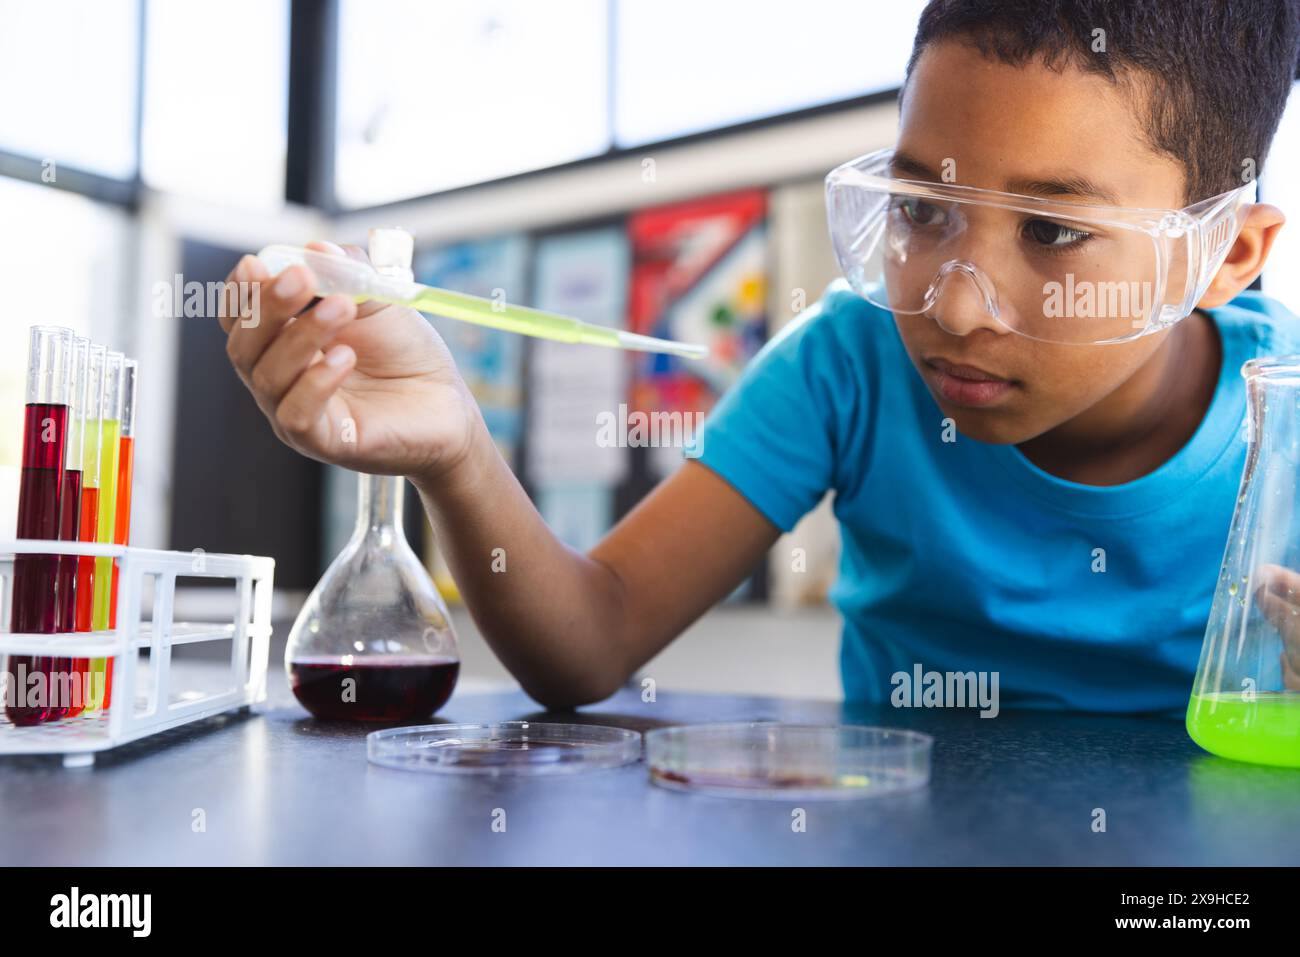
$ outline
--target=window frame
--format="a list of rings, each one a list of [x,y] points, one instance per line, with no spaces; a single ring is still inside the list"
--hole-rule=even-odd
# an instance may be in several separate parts
[[[141,168],[141,150],[142,144],[146,15],[146,0],[136,0],[137,34],[135,73],[136,81],[132,137],[134,153],[134,173],[129,179],[120,179],[65,165],[54,157],[57,167],[57,178],[48,182],[44,177],[46,160],[0,148],[0,176],[75,193],[93,200],[133,212],[138,206],[142,189]]]
[[[302,127],[316,136],[314,142],[299,142],[299,148],[313,157],[314,169],[301,195],[312,196],[312,204],[331,216],[383,211],[426,200],[457,195],[553,173],[577,169],[690,144],[696,144],[736,134],[897,100],[901,86],[888,89],[628,147],[615,146],[614,131],[617,15],[619,0],[606,0],[608,37],[606,65],[609,148],[597,154],[528,171],[370,205],[349,206],[339,203],[335,186],[335,98],[338,51],[339,0],[293,0],[292,38],[300,5],[312,7],[304,16],[319,16],[323,22],[308,27],[305,22],[303,43],[321,43],[316,52],[309,47],[300,54],[306,60],[323,49],[330,68],[318,73],[315,85],[302,91],[306,101],[295,98],[293,55],[297,52],[297,40],[291,40],[290,96],[290,127],[292,133],[294,107],[305,102],[317,104],[327,115],[309,117]],[[290,155],[295,150],[292,134],[289,143]]]

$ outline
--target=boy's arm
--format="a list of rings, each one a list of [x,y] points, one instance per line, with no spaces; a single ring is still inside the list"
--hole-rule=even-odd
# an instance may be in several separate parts
[[[414,477],[439,544],[478,627],[497,655],[530,695],[547,707],[569,707],[604,699],[699,616],[735,589],[775,542],[781,532],[732,487],[705,466],[689,460],[631,511],[586,557],[565,545],[550,531],[491,442],[481,441],[454,475],[429,481]]]
[[[566,706],[603,699],[709,606],[729,594],[777,537],[777,529],[730,486],[698,463],[689,463],[658,489],[587,557],[567,548],[546,526],[498,452],[446,345],[422,316],[408,309],[328,295],[314,305],[315,276],[298,266],[271,280],[265,266],[251,255],[243,259],[229,278],[259,291],[247,316],[229,307],[220,318],[230,359],[278,435],[293,448],[315,459],[374,474],[407,475],[416,484],[466,602],[489,643],[528,692],[545,705]],[[313,243],[319,251],[365,259],[360,251]]]

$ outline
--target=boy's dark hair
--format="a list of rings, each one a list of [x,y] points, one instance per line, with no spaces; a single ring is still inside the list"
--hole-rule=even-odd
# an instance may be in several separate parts
[[[908,69],[908,77],[924,49],[937,41],[956,39],[971,43],[985,56],[1018,66],[1036,57],[1054,70],[1070,63],[1116,82],[1142,78],[1136,101],[1152,147],[1182,163],[1186,172],[1186,202],[1194,202],[1239,186],[1250,159],[1255,173],[1261,169],[1300,64],[1300,0],[930,0],[920,18]]]

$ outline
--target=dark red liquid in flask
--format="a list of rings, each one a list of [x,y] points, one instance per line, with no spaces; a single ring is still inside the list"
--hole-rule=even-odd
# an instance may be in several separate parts
[[[321,719],[378,722],[401,722],[428,718],[446,703],[455,687],[459,671],[459,660],[428,657],[381,657],[375,660],[360,657],[353,663],[309,659],[290,663],[290,685],[299,702],[316,717]]]
[[[58,539],[67,432],[68,406],[64,404],[28,403],[25,412],[23,452],[16,536],[27,539]],[[15,556],[11,621],[11,632],[34,634],[54,634],[59,625],[58,581],[61,563],[58,555],[22,554]],[[6,716],[16,725],[34,725],[46,720],[52,715],[49,700],[52,658],[32,656],[9,656],[7,666],[12,692],[6,696]]]

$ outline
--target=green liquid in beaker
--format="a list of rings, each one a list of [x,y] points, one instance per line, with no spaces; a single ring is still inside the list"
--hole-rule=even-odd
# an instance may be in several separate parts
[[[1234,692],[1191,696],[1186,722],[1189,735],[1202,748],[1219,756],[1251,763],[1287,767],[1300,767],[1300,692],[1257,693],[1252,700]]]

